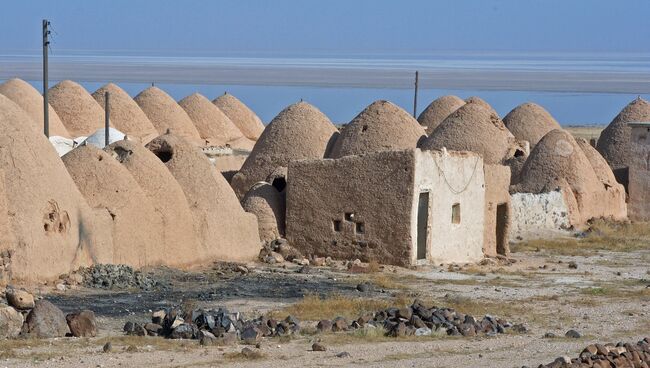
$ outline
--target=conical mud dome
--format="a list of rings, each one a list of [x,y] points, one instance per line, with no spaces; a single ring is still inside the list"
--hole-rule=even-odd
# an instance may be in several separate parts
[[[502,120],[508,129],[517,139],[529,142],[531,149],[549,132],[555,129],[561,129],[560,124],[542,107],[534,103],[527,102],[518,106],[507,114]]]
[[[103,109],[81,85],[69,80],[65,80],[52,87],[49,91],[49,102],[56,112],[69,133],[74,138],[91,134],[104,126],[105,115]]]
[[[255,141],[259,138],[265,128],[262,122],[256,114],[241,101],[231,94],[226,93],[212,101],[224,114],[228,116],[231,120],[247,138]]]
[[[149,87],[137,95],[134,99],[149,119],[156,129],[159,134],[163,134],[170,130],[175,134],[184,138],[196,145],[203,146],[205,142],[201,138],[191,119],[172,97],[157,87]]]
[[[438,98],[430,103],[420,115],[417,120],[426,130],[426,134],[429,135],[442,121],[459,108],[465,105],[465,101],[454,95],[447,95]]]
[[[283,194],[270,184],[265,182],[259,182],[252,187],[242,200],[242,205],[245,211],[253,214],[257,217],[258,221],[260,236],[263,241],[271,241],[285,236],[285,199]]]
[[[264,181],[277,167],[288,167],[288,163],[294,160],[324,157],[331,143],[338,133],[337,129],[323,113],[315,107],[305,102],[299,102],[286,108],[277,115],[266,128],[256,143],[253,150],[244,163],[241,169],[233,178],[231,183],[240,199],[249,190],[252,185],[259,181]]]
[[[150,151],[136,142],[126,140],[122,140],[112,144],[106,148],[107,152],[127,169],[144,192],[156,211],[162,217],[162,242],[158,248],[158,252],[165,255],[161,263],[170,266],[182,266],[194,264],[204,260],[205,254],[201,254],[199,243],[194,230],[193,217],[183,190],[164,164]]]
[[[160,248],[162,228],[162,220],[143,191],[130,173],[108,154],[98,148],[91,145],[84,145],[73,150],[62,157],[68,171],[91,207],[98,209],[106,210],[112,219],[112,234],[114,246],[113,253],[113,263],[125,264],[136,267],[159,265],[165,255]]]
[[[31,118],[37,130],[43,131],[44,120],[43,105],[43,98],[40,92],[35,89],[32,85],[20,79],[15,78],[7,81],[0,85],[0,94],[7,97],[23,109]],[[70,134],[65,127],[54,109],[50,105],[48,110],[49,112],[49,130],[50,136],[58,136],[70,138]]]
[[[165,165],[177,181],[183,190],[190,206],[193,216],[198,239],[201,244],[203,253],[214,259],[238,261],[251,260],[256,258],[261,248],[257,222],[255,216],[244,211],[228,183],[222,175],[212,167],[206,156],[197,148],[182,138],[172,134],[165,134],[151,141],[147,146]]]
[[[110,238],[102,238],[95,230],[95,216],[70,177],[54,148],[40,130],[35,128],[30,118],[20,107],[4,96],[0,95],[0,147],[0,169],[3,191],[5,206],[1,210],[12,215],[7,220],[11,234],[4,234],[3,238],[13,241],[0,244],[0,254],[11,255],[3,260],[0,279],[34,281],[52,279],[77,267],[90,265],[94,260],[101,259],[101,254],[110,246]]]
[[[184,109],[193,122],[203,140],[207,141],[209,146],[222,146],[228,143],[233,143],[244,137],[240,130],[234,124],[222,111],[209,100],[201,94],[195,93],[179,101],[179,105]]]
[[[158,134],[154,126],[137,104],[122,88],[112,83],[108,83],[94,92],[92,96],[103,109],[105,105],[105,93],[109,91],[110,125],[128,136],[132,139],[134,138],[141,142],[146,143],[157,136]]]
[[[374,102],[367,107],[349,123],[341,133],[332,151],[331,158],[338,158],[350,155],[356,155],[375,152],[416,148],[418,142],[425,134],[424,128],[407,112],[389,101],[380,100]]]

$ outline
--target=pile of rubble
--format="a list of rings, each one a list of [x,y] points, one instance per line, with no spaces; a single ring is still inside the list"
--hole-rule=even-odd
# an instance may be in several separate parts
[[[97,335],[97,326],[94,313],[88,310],[72,313],[66,315],[56,306],[46,300],[35,300],[33,295],[24,290],[7,287],[5,295],[8,306],[0,302],[0,339],[21,337],[38,338],[49,338],[69,336],[80,337],[93,337]]]
[[[363,328],[373,328],[382,327],[386,332],[387,336],[397,337],[413,335],[420,336],[431,335],[435,333],[453,336],[463,336],[470,337],[480,335],[494,336],[509,329],[522,333],[528,330],[522,323],[514,325],[504,320],[487,315],[480,320],[470,315],[461,313],[449,308],[442,308],[434,307],[428,308],[416,300],[410,307],[398,308],[389,308],[373,313],[365,314],[349,324],[345,318],[338,317],[333,320],[322,320],[318,322],[317,329],[321,332],[334,332],[351,330]]]
[[[261,316],[247,321],[241,313],[231,312],[224,308],[213,309],[209,310],[197,309],[185,313],[181,308],[170,308],[153,312],[151,322],[143,325],[129,321],[124,325],[124,331],[127,335],[146,336],[161,336],[173,339],[199,339],[203,345],[211,345],[217,343],[227,343],[241,340],[247,343],[254,343],[265,337],[290,335],[300,331],[300,324],[296,318],[289,316],[280,321]]]
[[[636,343],[637,344],[620,342],[616,344],[611,343],[603,345],[599,344],[593,344],[586,347],[580,354],[578,358],[560,357],[553,362],[545,365],[539,365],[539,368],[590,367],[606,368],[623,367],[650,367],[650,338],[646,338]]]
[[[99,264],[89,267],[80,269],[77,273],[83,277],[83,285],[90,288],[113,289],[127,289],[136,288],[147,291],[152,290],[160,286],[158,282],[149,276],[139,271],[135,271],[131,266],[120,264]]]

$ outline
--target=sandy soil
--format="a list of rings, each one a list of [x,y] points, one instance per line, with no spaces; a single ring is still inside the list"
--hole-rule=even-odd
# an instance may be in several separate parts
[[[79,288],[56,293],[44,286],[42,294],[66,311],[87,308],[97,313],[102,335],[91,339],[16,340],[0,342],[0,367],[121,367],[140,366],[163,367],[303,367],[307,366],[412,367],[507,367],[536,366],[564,355],[576,356],[584,346],[596,342],[637,341],[650,334],[650,249],[624,252],[596,251],[586,256],[584,250],[573,255],[548,248],[538,251],[514,253],[512,257],[516,262],[510,265],[496,262],[486,265],[468,265],[461,267],[423,267],[416,269],[385,267],[380,272],[368,274],[351,274],[343,269],[319,268],[307,274],[297,272],[298,266],[288,264],[284,267],[253,264],[248,274],[228,273],[217,268],[198,272],[183,272],[164,269],[153,272],[153,276],[167,284],[166,290],[147,292],[116,292]],[[311,293],[322,295],[326,304],[328,295],[336,294],[351,298],[384,299],[397,303],[416,298],[476,315],[490,314],[526,324],[530,331],[522,334],[510,333],[493,337],[462,338],[442,336],[394,338],[356,333],[345,333],[318,335],[307,333],[288,339],[275,338],[263,340],[256,359],[245,358],[237,354],[245,345],[201,347],[196,341],[167,340],[150,337],[123,337],[120,330],[126,320],[146,322],[150,310],[192,300],[200,306],[223,306],[246,313],[249,317],[268,312],[287,313],[282,310]],[[360,293],[354,288],[362,279],[375,284],[374,292]],[[317,339],[328,347],[327,352],[312,352],[310,346]],[[567,329],[576,329],[584,336],[579,339],[563,338]],[[114,350],[109,353],[102,353],[102,346],[110,340]],[[315,322],[301,321],[303,331],[314,327]],[[347,351],[351,357],[339,358],[335,354]],[[329,318],[345,311],[331,310]],[[571,260],[577,264],[577,269],[568,267]],[[543,338],[549,332],[560,337]]]

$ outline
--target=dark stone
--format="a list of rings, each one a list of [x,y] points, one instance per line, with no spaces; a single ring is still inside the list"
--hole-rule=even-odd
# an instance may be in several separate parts
[[[257,342],[257,341],[261,336],[261,334],[259,330],[254,326],[248,326],[242,330],[240,334],[240,338],[245,342],[251,344]]]
[[[361,283],[357,285],[356,288],[358,291],[364,293],[370,291],[370,285],[367,283]]]
[[[109,341],[104,344],[103,349],[102,349],[104,353],[108,353],[112,351],[112,343]]]
[[[161,325],[153,323],[148,323],[144,325],[144,329],[146,330],[148,335],[153,336],[158,336],[162,333],[163,329]]]
[[[565,334],[566,337],[571,338],[581,338],[581,334],[577,331],[572,329],[570,330],[568,330]]]
[[[133,332],[134,328],[134,323],[130,321],[127,321],[124,326],[122,331],[128,334]]]
[[[328,332],[332,330],[333,326],[332,322],[329,320],[322,320],[320,321],[319,321],[316,327],[319,332]]]
[[[351,356],[348,352],[344,351],[343,352],[337,353],[336,356],[338,358],[350,358]]]
[[[80,312],[68,314],[66,318],[67,323],[73,337],[95,337],[97,334],[97,327],[94,312],[89,310],[85,310]]]
[[[187,323],[183,323],[178,326],[174,328],[169,337],[173,339],[193,339],[197,330],[195,326],[191,324]]]
[[[408,320],[410,320],[412,316],[413,312],[411,308],[410,307],[407,307],[399,309],[397,313],[398,317]]]
[[[318,351],[323,352],[327,350],[326,346],[322,344],[318,343],[314,343],[313,345],[312,343],[312,351]]]
[[[346,331],[349,327],[348,323],[345,318],[341,317],[336,317],[332,322],[332,331],[335,332],[342,331]]]
[[[22,334],[26,336],[40,338],[64,337],[69,331],[65,316],[62,311],[47,300],[37,300],[35,304],[34,308],[30,311],[22,328]]]

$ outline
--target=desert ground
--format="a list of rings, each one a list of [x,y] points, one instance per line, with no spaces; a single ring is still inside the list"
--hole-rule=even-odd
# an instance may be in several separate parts
[[[566,125],[568,126],[563,126],[563,130],[564,129],[572,134],[576,138],[583,138],[590,142],[591,139],[595,139],[597,140],[600,135],[601,131],[607,126],[603,125]]]
[[[61,292],[48,284],[33,290],[37,296],[50,300],[65,312],[82,309],[94,310],[98,318],[100,336],[93,338],[63,338],[39,340],[0,340],[0,367],[115,367],[136,366],[177,367],[301,367],[305,366],[414,367],[533,367],[551,362],[559,356],[576,357],[588,343],[635,342],[647,336],[650,329],[650,267],[649,230],[646,224],[616,224],[599,221],[582,232],[554,240],[542,240],[512,244],[511,257],[486,259],[479,264],[427,266],[408,269],[371,263],[349,270],[344,262],[336,262],[324,267],[302,266],[290,263],[276,264],[248,263],[243,268],[233,264],[217,263],[210,269],[181,271],[166,268],[147,270],[147,275],[158,284],[151,290],[103,290],[77,285]],[[300,320],[301,332],[290,337],[265,338],[247,354],[240,353],[246,345],[201,346],[197,340],[172,340],[158,337],[123,336],[122,327],[126,321],[147,323],[153,310],[182,304],[205,308],[226,307],[231,311],[239,311],[252,318],[260,315],[281,318],[291,315]],[[346,332],[317,334],[315,327],[318,320],[342,316],[351,320],[368,311],[374,311],[390,306],[400,307],[411,304],[415,298],[430,306],[449,307],[478,317],[488,314],[527,327],[523,332],[510,331],[491,337],[454,337],[438,334],[397,338],[385,336],[382,329],[362,329]],[[311,351],[314,341],[327,347],[325,352]],[[569,338],[564,335],[570,329],[578,331],[581,338]],[[356,289],[360,283],[368,283],[371,287],[362,293]],[[113,347],[108,353],[102,350],[108,341]]]

